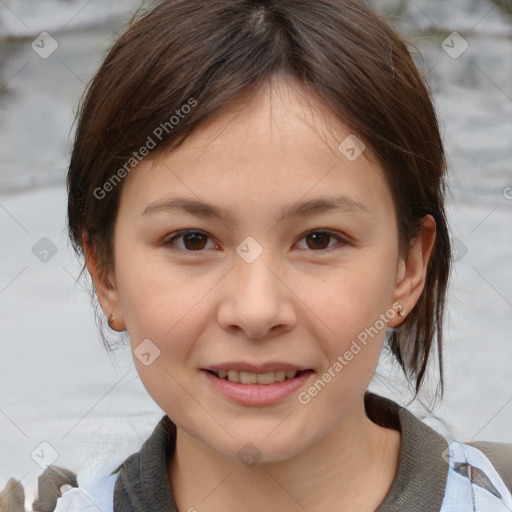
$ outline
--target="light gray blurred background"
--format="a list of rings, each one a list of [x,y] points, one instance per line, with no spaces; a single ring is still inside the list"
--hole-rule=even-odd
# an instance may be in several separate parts
[[[138,377],[127,348],[110,358],[103,348],[95,326],[87,292],[74,281],[80,266],[70,252],[65,226],[66,203],[65,178],[69,157],[73,121],[80,96],[113,41],[140,4],[140,0],[105,2],[95,0],[0,0],[0,350],[0,490],[12,475],[25,485],[28,509],[36,492],[37,477],[48,462],[84,473],[104,464],[112,468],[140,447],[163,414],[147,394]],[[443,128],[450,163],[448,209],[457,262],[450,289],[446,327],[446,396],[427,422],[443,433],[465,441],[480,439],[512,442],[512,51],[512,2],[485,0],[373,0],[374,7],[385,13],[423,54],[417,61],[431,83]],[[411,397],[395,367],[384,356],[371,388],[405,405]],[[409,407],[423,418],[425,413],[416,402]]]

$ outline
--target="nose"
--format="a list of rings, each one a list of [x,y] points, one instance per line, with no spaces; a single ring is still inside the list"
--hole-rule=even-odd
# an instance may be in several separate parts
[[[240,258],[229,273],[223,289],[223,296],[218,311],[218,322],[223,329],[258,339],[274,337],[293,328],[297,321],[294,295],[292,291],[293,287],[287,280],[285,273],[274,263],[270,262],[265,258],[264,253],[255,261],[249,263]]]

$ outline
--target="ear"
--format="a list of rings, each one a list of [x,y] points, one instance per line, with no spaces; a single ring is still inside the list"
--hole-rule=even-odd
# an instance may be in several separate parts
[[[96,293],[102,309],[108,321],[110,327],[117,331],[122,331],[126,329],[126,325],[120,304],[119,295],[115,285],[114,272],[107,272],[98,260],[97,251],[93,242],[90,241],[88,235],[84,234],[83,239],[83,247],[86,265],[88,271],[91,276]]]
[[[426,215],[422,220],[421,232],[413,242],[406,260],[400,258],[397,275],[397,281],[393,296],[394,303],[398,303],[402,305],[403,316],[397,315],[387,323],[389,327],[396,327],[401,324],[407,315],[414,307],[420,297],[425,285],[428,262],[434,245],[436,233],[436,224],[434,218],[430,215]]]

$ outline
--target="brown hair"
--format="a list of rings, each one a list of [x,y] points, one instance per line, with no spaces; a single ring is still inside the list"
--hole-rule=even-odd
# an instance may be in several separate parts
[[[84,235],[92,242],[102,269],[109,269],[113,261],[112,237],[122,183],[116,184],[131,168],[126,166],[150,139],[158,143],[151,156],[176,147],[201,123],[244,91],[261,85],[278,73],[295,78],[318,97],[372,149],[382,165],[396,206],[401,255],[406,256],[412,242],[418,234],[422,217],[431,214],[436,221],[436,239],[428,267],[425,288],[417,303],[401,325],[389,334],[387,342],[408,380],[415,380],[416,397],[422,383],[431,349],[437,348],[441,396],[443,391],[442,334],[445,295],[451,262],[450,242],[444,208],[446,162],[437,119],[428,88],[414,63],[405,43],[384,19],[359,0],[165,0],[147,12],[138,15],[114,45],[87,90],[80,108],[76,135],[67,179],[69,233],[78,255],[83,251]],[[183,105],[196,105],[185,114],[180,109]]]

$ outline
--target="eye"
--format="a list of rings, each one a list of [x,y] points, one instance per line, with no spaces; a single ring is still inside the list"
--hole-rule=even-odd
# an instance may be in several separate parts
[[[186,230],[177,233],[171,237],[165,240],[164,245],[172,250],[190,252],[201,252],[207,248],[207,240],[211,240],[209,236],[202,231]],[[347,243],[345,239],[333,232],[326,230],[315,230],[309,232],[300,239],[308,241],[306,249],[310,249],[318,252],[319,251],[332,248],[332,245],[329,244],[329,240],[334,240],[343,245]],[[180,239],[184,240],[181,247],[177,246],[176,241]],[[212,246],[208,248],[219,249],[218,245],[211,241]]]
[[[342,244],[343,245],[347,243],[344,238],[333,232],[326,230],[314,230],[306,234],[301,240],[306,239],[308,247],[305,247],[315,251],[319,251],[332,248],[332,246],[329,247],[329,239],[333,239]]]
[[[169,247],[173,250],[180,250],[190,252],[201,252],[201,250],[205,248],[205,240],[209,239],[208,235],[200,231],[195,231],[190,230],[186,231],[183,231],[176,234],[164,242],[164,246],[171,246],[175,245],[175,241],[179,239],[183,239],[184,247],[179,247],[176,249],[173,247]],[[213,248],[218,248],[218,246],[212,242],[214,246]]]

